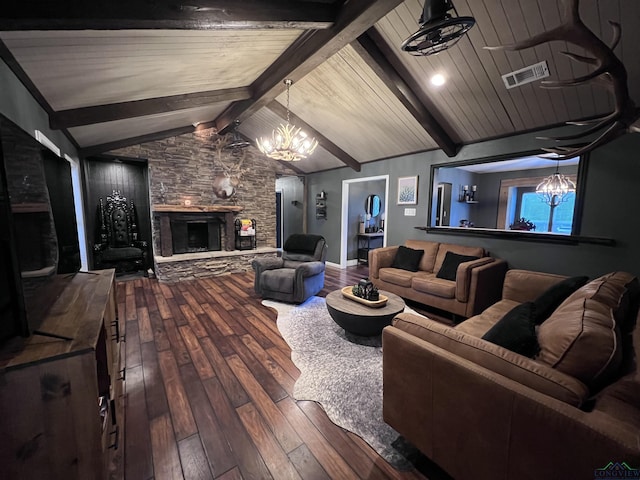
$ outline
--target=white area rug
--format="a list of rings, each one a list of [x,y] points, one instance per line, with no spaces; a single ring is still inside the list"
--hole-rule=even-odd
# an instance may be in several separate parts
[[[283,337],[292,349],[292,360],[302,373],[294,386],[294,396],[296,400],[308,400],[318,402],[335,424],[358,435],[370,445],[386,460],[397,469],[409,469],[413,467],[406,457],[416,451],[399,438],[399,434],[382,420],[382,358],[381,337],[361,337],[348,334],[331,319],[323,298],[312,297],[301,305],[293,305],[267,300],[261,303],[278,311],[277,326]],[[408,308],[404,311],[413,311]]]

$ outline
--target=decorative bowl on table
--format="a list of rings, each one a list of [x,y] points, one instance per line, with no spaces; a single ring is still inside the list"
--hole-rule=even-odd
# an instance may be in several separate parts
[[[370,307],[375,308],[379,308],[384,307],[387,303],[388,297],[380,293],[377,300],[369,300],[365,298],[358,296],[353,293],[353,286],[348,286],[341,289],[342,293],[344,297]]]

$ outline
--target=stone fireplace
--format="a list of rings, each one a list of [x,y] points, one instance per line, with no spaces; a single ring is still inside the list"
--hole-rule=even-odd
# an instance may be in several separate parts
[[[160,236],[161,256],[168,257],[177,254],[225,250],[230,251],[234,249],[234,223],[235,215],[244,209],[240,206],[200,206],[154,205],[154,215],[160,218]]]
[[[233,206],[211,205],[207,206],[199,205],[182,206],[178,205],[154,205],[153,210],[154,217],[159,221],[159,230],[160,256],[155,256],[155,272],[160,280],[172,282],[228,273],[247,271],[251,269],[251,262],[255,257],[276,255],[276,249],[272,247],[263,247],[246,251],[235,250],[235,216],[243,211],[243,207]]]
[[[240,152],[232,149],[218,148],[220,136],[212,128],[194,132],[126,147],[109,152],[112,156],[133,159],[143,159],[148,163],[150,195],[152,207],[151,231],[154,256],[154,272],[161,281],[178,281],[230,273],[250,271],[253,258],[264,256],[276,256],[276,212],[275,189],[276,175],[297,175],[283,164],[263,155],[252,145]],[[256,248],[245,250],[235,250],[235,218],[255,219],[258,226],[255,241]],[[235,172],[241,182],[232,198],[222,197],[213,186],[239,163],[242,159],[242,171]],[[179,238],[175,242],[175,233]]]

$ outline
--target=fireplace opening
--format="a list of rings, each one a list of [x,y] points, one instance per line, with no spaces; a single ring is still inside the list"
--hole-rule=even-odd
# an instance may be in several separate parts
[[[221,238],[223,221],[219,218],[208,216],[189,216],[185,215],[171,220],[171,231],[173,242],[173,254],[189,253],[221,250]]]
[[[187,223],[187,250],[190,252],[208,251],[208,227],[207,223],[194,223]]]

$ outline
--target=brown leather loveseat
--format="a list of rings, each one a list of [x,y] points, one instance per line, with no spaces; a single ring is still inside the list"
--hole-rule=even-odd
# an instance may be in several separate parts
[[[565,279],[561,276],[521,270],[509,270],[505,276],[502,299],[482,313],[452,327],[410,313],[401,313],[383,332],[384,420],[457,480],[591,479],[605,477],[608,469],[640,469],[640,375],[636,363],[636,354],[640,349],[640,336],[636,328],[639,296],[638,279],[629,273],[615,272],[591,281],[571,294],[537,327],[535,336],[540,349],[531,358],[482,339],[510,310],[537,300],[551,286]],[[618,477],[626,473],[633,478],[634,471],[618,471]]]
[[[480,312],[500,299],[502,282],[507,268],[506,262],[489,256],[482,247],[472,247],[453,244],[419,240],[407,240],[404,246],[393,246],[375,249],[369,252],[369,277],[378,289],[391,292],[401,297],[443,310],[465,318]],[[413,250],[420,250],[424,251],[417,264],[417,271],[394,267],[399,251],[404,247]],[[464,260],[467,256],[470,260],[454,265],[449,278],[442,278],[441,274],[449,260],[455,258]]]

